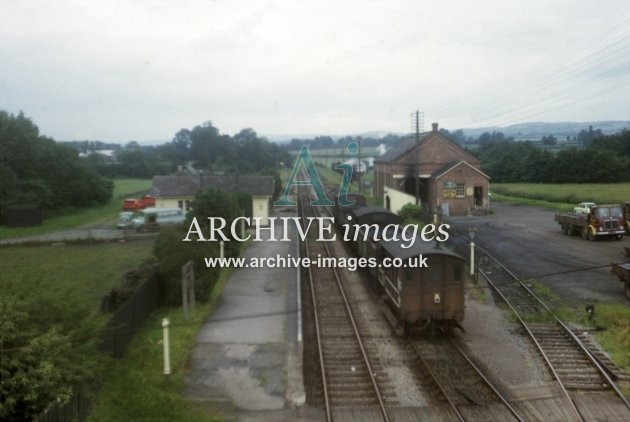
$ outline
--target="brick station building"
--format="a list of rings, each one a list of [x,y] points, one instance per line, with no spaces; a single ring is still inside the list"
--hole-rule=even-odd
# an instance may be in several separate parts
[[[394,212],[398,211],[407,203],[418,204],[425,213],[441,213],[445,215],[463,215],[487,211],[489,207],[489,176],[480,171],[480,160],[443,135],[438,132],[438,123],[432,123],[432,131],[408,138],[375,160],[374,190],[377,196],[382,202],[384,207]]]

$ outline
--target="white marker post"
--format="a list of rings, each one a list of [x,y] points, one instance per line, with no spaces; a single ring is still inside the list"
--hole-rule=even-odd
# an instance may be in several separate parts
[[[475,273],[474,246],[475,248],[474,240],[477,229],[476,227],[471,227],[467,230],[469,231],[470,243],[470,276],[474,277]]]
[[[170,360],[170,356],[169,333],[168,329],[169,325],[169,321],[166,317],[162,320],[163,334],[163,342],[164,364],[164,369],[163,371],[164,375],[168,375],[171,373]]]

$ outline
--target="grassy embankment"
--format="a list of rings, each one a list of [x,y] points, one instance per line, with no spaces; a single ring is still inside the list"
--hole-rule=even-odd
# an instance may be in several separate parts
[[[535,280],[522,280],[540,298],[548,305],[553,313],[526,318],[532,322],[553,322],[553,314],[565,321],[571,322],[592,329],[600,345],[610,354],[613,361],[630,373],[630,352],[628,348],[630,344],[630,307],[620,304],[596,303],[594,315],[590,318],[584,307],[570,308],[563,305],[560,299],[550,288]],[[626,388],[630,394],[630,385]]]
[[[195,343],[196,334],[206,316],[212,309],[232,271],[225,270],[214,288],[209,302],[196,308],[188,320],[184,320],[182,310],[178,308],[162,309],[154,313],[134,337],[122,359],[115,362],[106,375],[98,398],[89,418],[92,422],[143,420],[150,421],[216,421],[222,419],[212,415],[210,410],[202,404],[183,399],[185,368],[188,356]],[[169,318],[170,327],[171,364],[172,372],[169,376],[163,375],[163,351],[161,322],[163,318]]]
[[[559,211],[571,211],[578,202],[591,201],[602,204],[607,203],[623,203],[630,200],[630,183],[608,184],[529,184],[508,183],[504,184],[492,184],[492,200],[498,200],[521,205],[526,205],[547,208]],[[564,320],[573,322],[597,329],[596,337],[600,344],[611,356],[615,362],[626,370],[630,372],[630,355],[628,348],[630,341],[630,308],[625,305],[597,303],[594,319],[588,319],[583,309],[574,309],[563,307],[558,298],[547,288],[534,280],[527,280],[535,292],[553,308],[553,312]]]
[[[112,199],[108,204],[91,208],[74,210],[54,217],[46,218],[40,226],[30,227],[9,228],[5,226],[0,226],[0,239],[3,239],[42,234],[63,230],[85,226],[101,224],[114,226],[117,219],[118,213],[122,210],[122,206],[124,199],[132,195],[147,191],[151,186],[152,181],[149,179],[116,179],[114,182],[114,190]]]

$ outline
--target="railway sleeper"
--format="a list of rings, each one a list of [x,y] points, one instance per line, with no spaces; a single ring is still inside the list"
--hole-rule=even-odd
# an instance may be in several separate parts
[[[378,406],[378,401],[376,398],[372,399],[364,399],[358,398],[350,400],[350,399],[341,400],[337,401],[333,399],[331,400],[333,408],[350,408],[365,407],[369,407]]]
[[[370,385],[365,386],[365,385],[353,383],[354,384],[347,383],[339,384],[336,383],[328,385],[328,391],[334,394],[357,394],[358,392],[369,395],[374,394],[374,388]],[[394,391],[393,387],[387,387],[383,388],[379,388],[381,393],[391,393]]]
[[[606,384],[592,384],[588,383],[570,382],[564,382],[563,384],[566,389],[571,390],[578,390],[597,391],[610,390],[609,386]]]
[[[532,332],[537,335],[541,338],[558,339],[561,339],[567,341],[573,341],[569,336],[568,334],[562,331],[548,330],[542,330],[534,328]]]
[[[577,372],[573,371],[573,372],[569,371],[564,373],[558,372],[561,378],[566,380],[575,379],[583,379],[591,381],[596,383],[600,383],[600,384],[604,382],[603,378],[596,373],[590,372]]]
[[[365,362],[362,358],[361,354],[355,354],[351,355],[347,354],[324,353],[324,360],[327,365],[333,365],[340,366],[344,365],[348,367],[351,366],[364,368]]]
[[[578,359],[587,362],[588,360],[582,351],[572,348],[566,346],[550,344],[551,345],[542,345],[543,350],[548,354],[563,360],[568,359]]]
[[[349,376],[355,376],[359,374],[367,374],[367,370],[364,365],[360,364],[360,363],[355,365],[351,364],[331,363],[326,363],[326,373],[334,376],[337,374],[346,374]]]
[[[361,384],[357,383],[351,384],[328,384],[328,391],[333,394],[342,396],[355,395],[370,395],[374,394],[374,390],[371,385],[365,386]]]
[[[341,356],[353,358],[353,357],[358,356],[361,361],[361,354],[359,346],[355,343],[356,344],[345,344],[347,345],[336,343],[331,344],[327,340],[323,344],[323,348],[324,356],[330,355],[334,357],[338,356],[341,357]]]

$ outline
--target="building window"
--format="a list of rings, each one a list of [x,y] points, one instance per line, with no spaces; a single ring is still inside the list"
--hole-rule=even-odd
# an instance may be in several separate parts
[[[191,200],[185,200],[185,211],[189,211],[191,208]]]
[[[443,198],[447,199],[456,197],[458,185],[456,182],[452,181],[444,181]]]
[[[183,209],[184,204],[183,200],[178,200],[178,208]]]
[[[464,183],[457,183],[456,194],[457,198],[461,198],[465,197],[465,187]]]

